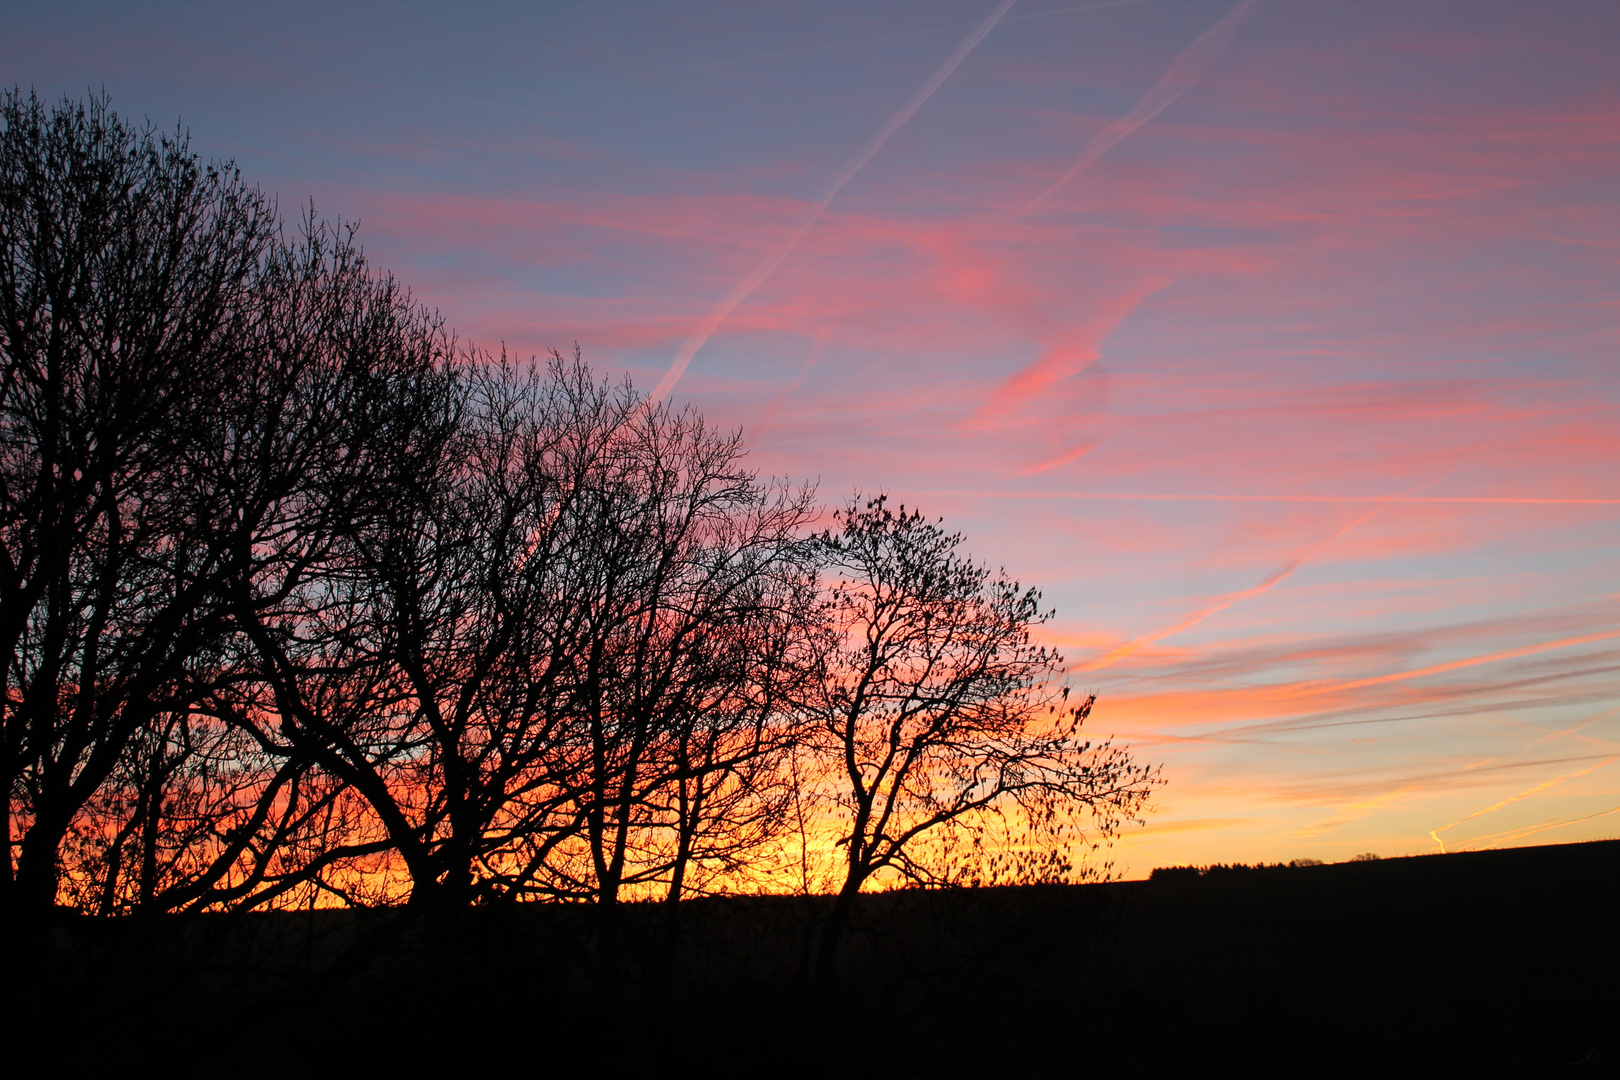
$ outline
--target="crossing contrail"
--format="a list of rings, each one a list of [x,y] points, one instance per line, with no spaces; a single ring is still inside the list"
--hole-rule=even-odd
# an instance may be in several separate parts
[[[822,214],[841,188],[878,153],[889,138],[912,117],[962,61],[989,33],[1013,5],[1016,0],[1002,0],[993,12],[970,33],[934,74],[912,97],[834,176],[821,195],[783,241],[774,248],[711,309],[693,334],[684,341],[666,372],[650,395],[650,402],[659,402],[674,387],[695,355],[714,332],[755,289],[770,277]]]
[[[1121,141],[1169,105],[1194,84],[1258,7],[1262,0],[1243,0],[1180,54],[1157,84],[1123,117],[1115,121],[1089,141],[1077,159],[1064,174],[1023,208],[1019,216],[1030,213]]]
[[[1428,833],[1439,846],[1442,853],[1446,852],[1445,844],[1439,834],[1460,825],[1561,784],[1567,780],[1585,776],[1612,763],[1617,757],[1611,756],[1596,764],[1582,770],[1561,775],[1542,782],[1527,790],[1503,799],[1490,806],[1476,811],[1447,825],[1441,826]]]

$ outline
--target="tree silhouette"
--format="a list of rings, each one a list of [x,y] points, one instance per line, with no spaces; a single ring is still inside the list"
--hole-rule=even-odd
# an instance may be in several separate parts
[[[443,911],[504,897],[592,899],[611,906],[623,890],[660,884],[678,897],[693,859],[739,858],[767,816],[744,809],[772,755],[782,746],[775,661],[802,622],[791,600],[809,494],[766,489],[739,467],[736,437],[717,437],[690,414],[649,407],[627,387],[595,382],[585,364],[555,356],[545,370],[469,355],[446,375],[431,447],[374,479],[373,509],[353,508],[333,524],[329,548],[300,558],[303,577],[279,608],[245,605],[267,688],[256,712],[288,745],[340,780],[369,808],[351,847],[383,842],[397,858],[411,904]]]
[[[37,99],[11,90],[0,101],[0,632],[6,650],[0,766],[8,790],[6,830],[11,852],[3,882],[6,906],[49,907],[57,897],[61,848],[79,814],[150,724],[158,741],[169,741],[205,673],[194,664],[223,634],[215,587],[229,560],[223,545],[195,534],[186,472],[194,418],[219,393],[253,320],[254,285],[277,226],[271,205],[227,167],[199,165],[183,134],[164,136],[120,123],[103,97],[46,111]],[[150,790],[137,797],[131,813],[150,825]]]
[[[844,854],[841,886],[821,932],[814,980],[824,990],[833,979],[838,946],[861,887],[885,870],[919,884],[950,884],[983,877],[983,867],[962,864],[951,836],[981,840],[986,830],[1016,817],[1010,839],[1033,849],[1025,866],[1040,878],[1059,877],[1068,866],[1067,849],[1085,824],[1104,838],[1143,806],[1157,775],[1111,744],[1086,742],[1079,733],[1094,699],[1068,704],[1068,690],[1053,683],[1062,658],[1033,640],[1032,631],[1051,616],[1040,608],[1040,594],[957,554],[961,539],[915,511],[891,510],[882,496],[863,502],[857,498],[839,513],[841,528],[819,538],[826,591],[817,616],[821,645],[817,678],[809,702],[820,777],[827,787]]]
[[[791,736],[779,715],[783,685],[791,675],[782,660],[800,626],[807,595],[800,532],[809,516],[811,492],[766,487],[741,466],[740,438],[711,432],[694,413],[661,407],[638,408],[620,432],[606,466],[593,480],[575,564],[585,646],[573,704],[578,716],[573,803],[583,826],[577,864],[554,863],[557,885],[590,883],[590,895],[601,904],[613,905],[624,888],[660,883],[676,899],[688,888],[694,863],[730,865],[768,836],[772,815],[758,800],[762,777]]]
[[[395,279],[373,273],[348,232],[320,226],[310,216],[298,244],[279,248],[263,283],[262,337],[216,417],[200,487],[220,494],[206,520],[243,523],[231,530],[233,559],[224,597],[232,631],[229,676],[207,704],[252,738],[268,760],[309,766],[312,788],[303,798],[284,796],[284,810],[297,813],[282,863],[262,900],[310,882],[339,896],[350,896],[330,875],[362,879],[398,841],[378,824],[370,802],[381,790],[336,749],[389,738],[387,727],[354,727],[354,701],[390,692],[366,640],[356,636],[365,626],[352,540],[357,531],[396,512],[405,489],[437,468],[458,428],[457,381],[451,371],[456,345],[436,315],[416,305]],[[409,742],[387,752],[409,754]]]
[[[9,790],[7,902],[43,910],[62,895],[99,912],[273,902],[334,861],[386,849],[386,837],[357,842],[347,777],[316,768],[315,747],[281,711],[260,664],[269,626],[291,633],[290,601],[322,587],[341,532],[376,512],[389,480],[441,441],[448,337],[391,278],[373,276],[349,234],[306,220],[299,235],[286,239],[272,204],[227,166],[201,166],[181,134],[166,138],[120,123],[103,98],[46,111],[33,96],[6,95],[0,159],[0,355],[0,621],[13,646],[6,672],[3,760]]]

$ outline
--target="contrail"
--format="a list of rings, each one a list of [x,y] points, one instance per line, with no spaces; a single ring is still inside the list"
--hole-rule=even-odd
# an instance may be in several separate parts
[[[1560,820],[1552,819],[1535,826],[1519,828],[1475,838],[1467,843],[1476,844],[1501,840],[1512,843],[1534,834],[1586,821],[1620,812],[1620,805],[1609,809],[1578,817]]]
[[[811,349],[793,380],[779,391],[766,406],[752,428],[752,435],[757,439],[762,431],[768,429],[778,406],[782,399],[801,385],[806,375],[818,360],[832,332],[832,325],[824,325],[817,334]]]
[[[1306,694],[1336,692],[1439,674],[1467,667],[1505,660],[1517,659],[1524,656],[1620,637],[1620,629],[1549,641],[1433,665],[1423,668],[1340,682],[1327,683],[1315,688],[1304,688],[1299,692]]]
[[[1620,498],[1498,497],[1470,496],[1382,495],[1195,494],[1185,493],[1136,493],[1069,491],[1019,491],[923,489],[918,494],[968,498],[1019,499],[1056,499],[1167,502],[1319,503],[1459,504],[1474,505],[1620,506]]]
[[[1599,763],[1582,770],[1561,775],[1542,782],[1523,792],[1503,799],[1495,804],[1474,812],[1449,824],[1430,831],[1429,834],[1440,847],[1442,853],[1446,852],[1445,845],[1439,834],[1466,822],[1493,812],[1521,800],[1558,785],[1569,779],[1583,777],[1617,760],[1615,756],[1610,756]]]
[[[1301,566],[1354,529],[1374,517],[1384,508],[1380,505],[1346,525],[1325,540],[1291,559],[1270,574],[1256,586],[1220,597],[1214,604],[1193,613],[1174,625],[1141,636],[1116,647],[1101,657],[1078,666],[1077,671],[1092,671],[1102,669],[1150,644],[1192,628],[1211,616],[1243,601],[1266,592],[1295,573]]]
[[[911,118],[971,51],[983,40],[1013,5],[1016,0],[1002,0],[993,12],[970,33],[934,74],[867,144],[836,173],[822,195],[783,242],[776,247],[717,304],[701,322],[696,332],[683,342],[670,367],[650,395],[649,403],[657,403],[673,388],[695,355],[719,326],[751,292],[768,279],[821,215],[840,189],[876,155],[890,137]]]
[[[1174,61],[1166,73],[1127,115],[1115,121],[1089,141],[1078,158],[1063,175],[1022,209],[1020,216],[1030,213],[1132,132],[1154,117],[1194,84],[1259,6],[1262,0],[1243,0],[1217,23],[1198,38]]]

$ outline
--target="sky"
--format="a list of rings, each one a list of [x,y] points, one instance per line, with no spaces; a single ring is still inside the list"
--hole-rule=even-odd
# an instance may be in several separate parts
[[[1164,767],[1156,810],[1112,849],[1115,870],[1140,878],[1156,866],[1455,851],[1620,836],[1620,4],[1255,0],[374,4],[8,3],[0,80],[52,99],[105,89],[119,114],[187,128],[203,157],[231,159],[285,211],[358,222],[367,253],[477,345],[527,356],[557,347],[743,432],[761,474],[816,481],[830,503],[864,490],[943,516],[973,555],[1044,591],[1072,685],[1099,695],[1090,727]]]

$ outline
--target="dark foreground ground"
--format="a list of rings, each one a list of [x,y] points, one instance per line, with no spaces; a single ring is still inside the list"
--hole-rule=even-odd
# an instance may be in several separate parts
[[[686,903],[672,960],[664,909],[625,907],[610,944],[591,908],[523,907],[428,928],[398,912],[276,915],[157,924],[68,922],[9,945],[6,1059],[26,1067],[13,1075],[662,1077],[673,1076],[1620,1076],[1620,841],[1310,867],[1239,870],[1094,886],[884,894],[865,898],[836,993],[818,1004],[801,987],[801,955],[818,903],[781,897]]]

